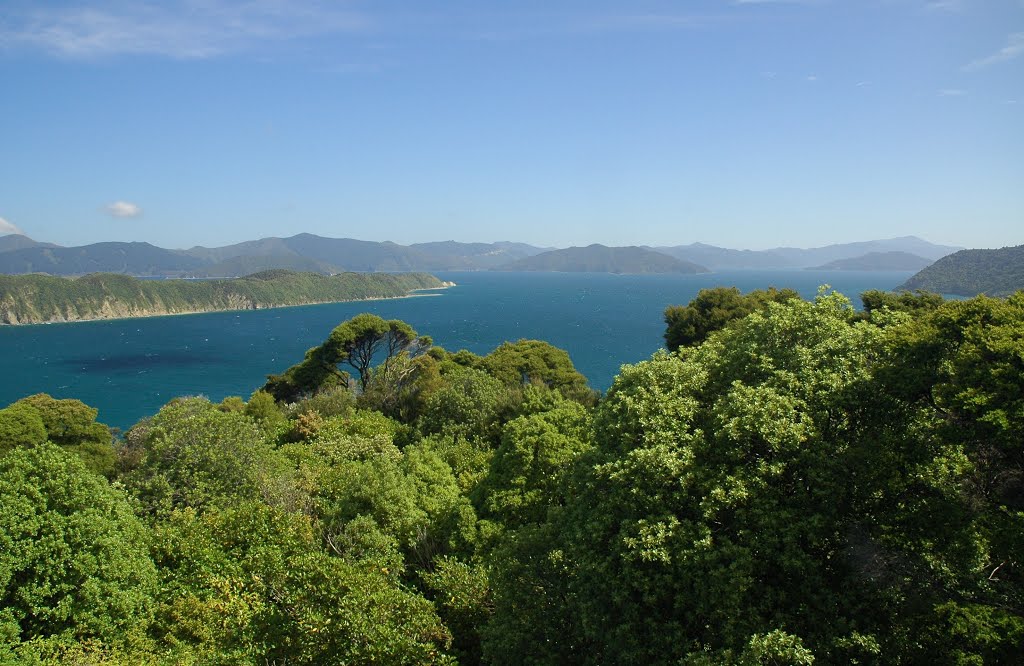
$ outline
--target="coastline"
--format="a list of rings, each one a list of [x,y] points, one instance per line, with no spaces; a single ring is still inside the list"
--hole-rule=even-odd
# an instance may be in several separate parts
[[[266,310],[346,303],[380,301],[439,296],[443,295],[439,293],[416,293],[426,291],[431,292],[458,286],[453,282],[443,282],[442,286],[410,290],[407,294],[400,296],[384,296],[337,300],[315,301],[288,304],[272,305],[259,305],[255,307],[202,309],[173,312],[159,312],[121,316],[101,316],[77,319],[57,319],[48,321],[16,323],[8,323],[0,321],[0,329],[7,328],[15,328],[112,321],[184,316],[225,312],[240,312],[260,310]]]

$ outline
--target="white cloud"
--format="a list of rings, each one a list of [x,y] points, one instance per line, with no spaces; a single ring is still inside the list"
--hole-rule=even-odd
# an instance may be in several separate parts
[[[806,81],[811,82],[813,83],[818,81],[818,76],[813,74],[806,77]]]
[[[995,53],[986,57],[975,60],[961,68],[965,71],[972,71],[980,69],[1000,63],[1012,60],[1024,54],[1024,32],[1018,32],[1008,36],[1007,41],[1007,45]]]
[[[1,217],[0,220],[0,235],[19,234],[24,236],[24,232],[17,226]]]
[[[313,35],[358,31],[368,24],[363,16],[347,9],[343,5],[306,0],[251,0],[247,2],[231,2],[227,0],[176,0],[160,5],[109,0],[87,6],[39,7],[19,13],[11,11],[0,26],[0,45],[35,47],[63,57],[80,58],[140,54],[158,55],[181,59],[200,59],[248,49],[265,42],[278,41]]]
[[[142,208],[133,203],[122,201],[118,201],[105,206],[106,212],[115,217],[124,218],[133,218],[142,215]]]
[[[958,89],[942,89],[938,91],[938,96],[943,97],[954,97],[965,96],[968,94],[966,90]]]

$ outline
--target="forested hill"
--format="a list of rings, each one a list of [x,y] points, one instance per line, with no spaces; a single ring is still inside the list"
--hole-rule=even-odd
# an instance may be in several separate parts
[[[972,296],[983,293],[992,296],[1006,296],[1024,288],[1024,245],[991,250],[963,250],[943,258],[911,277],[901,288],[909,290],[923,290],[945,294]]]
[[[332,276],[279,270],[273,270],[235,279],[201,281],[179,280],[141,280],[123,275],[99,273],[76,278],[65,278],[42,275],[0,276],[0,324],[28,324],[264,308],[406,296],[413,290],[443,287],[444,283],[432,275],[422,273],[384,274],[346,273]]]
[[[906,252],[894,251],[890,252],[872,252],[861,256],[834,260],[808,270],[840,270],[863,271],[918,271],[930,265],[933,261],[929,259]]]
[[[546,252],[501,266],[495,270],[514,271],[596,272],[622,274],[665,273],[681,273],[688,274],[709,272],[702,266],[674,258],[660,252],[638,247],[609,247],[598,244],[593,244],[586,247],[574,247]]]

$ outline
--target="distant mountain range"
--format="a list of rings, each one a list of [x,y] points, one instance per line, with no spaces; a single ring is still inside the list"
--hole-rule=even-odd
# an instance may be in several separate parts
[[[39,272],[57,275],[79,275],[98,271],[149,276],[234,277],[272,269],[334,273],[347,271],[392,272],[456,270],[582,270],[571,265],[595,271],[618,272],[685,272],[706,270],[811,268],[842,260],[858,260],[863,270],[895,270],[870,266],[892,265],[866,258],[873,253],[909,253],[923,260],[934,260],[961,249],[933,244],[913,236],[807,249],[781,248],[759,251],[727,249],[699,243],[669,247],[611,248],[596,245],[560,250],[513,242],[467,243],[448,241],[404,245],[300,234],[285,238],[267,238],[214,248],[196,246],[186,250],[163,249],[147,243],[106,242],[77,247],[61,247],[17,235],[0,236],[0,273],[15,274]],[[534,261],[522,261],[556,251]]]
[[[578,272],[597,272],[621,274],[664,273],[680,273],[689,274],[709,272],[705,267],[677,259],[662,253],[638,247],[607,247],[597,243],[586,247],[574,247],[546,252],[518,260],[493,270],[520,271]]]
[[[833,260],[821,266],[813,268],[817,270],[883,271],[918,271],[933,263],[933,260],[906,252],[894,251],[890,252],[873,252],[857,257]]]
[[[806,249],[783,247],[760,251],[734,250],[697,243],[678,246],[652,248],[676,258],[706,266],[712,270],[745,269],[806,268],[818,267],[834,261],[858,258],[873,253],[903,252],[933,261],[964,248],[932,244],[914,236],[889,239],[830,245],[822,247]],[[864,269],[869,270],[899,270],[895,269]],[[917,270],[912,267],[905,270]]]
[[[1006,296],[1024,288],[1024,245],[990,250],[963,250],[940,259],[913,276],[899,288],[910,290],[922,290],[951,295],[972,296],[983,293],[992,296]]]

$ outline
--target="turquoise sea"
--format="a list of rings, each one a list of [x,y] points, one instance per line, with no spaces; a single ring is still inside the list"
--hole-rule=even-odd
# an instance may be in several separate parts
[[[770,286],[795,288],[806,297],[814,297],[819,285],[828,284],[861,305],[857,296],[866,289],[892,289],[909,278],[906,272],[734,271],[699,275],[633,275],[538,273],[436,273],[440,278],[455,281],[458,286],[423,297],[262,310],[34,326],[0,327],[0,407],[29,394],[44,392],[60,398],[77,398],[100,410],[99,420],[122,429],[153,413],[174,396],[203,394],[216,402],[232,394],[246,397],[264,383],[266,374],[279,372],[301,359],[307,349],[321,343],[335,325],[361,312],[372,312],[386,318],[401,318],[446,349],[487,353],[503,341],[523,338],[542,339],[569,351],[574,363],[596,389],[607,390],[622,364],[644,360],[661,346],[664,329],[662,314],[667,305],[688,303],[702,287],[737,286],[743,291]]]

